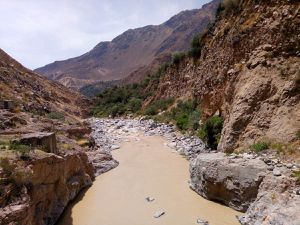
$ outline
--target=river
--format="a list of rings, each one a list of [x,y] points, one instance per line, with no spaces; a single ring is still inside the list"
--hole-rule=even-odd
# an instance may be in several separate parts
[[[108,172],[97,177],[92,186],[88,189],[80,194],[76,200],[66,209],[61,219],[58,223],[60,225],[153,225],[188,225],[197,224],[197,219],[200,218],[209,221],[209,225],[237,225],[239,224],[235,216],[241,214],[225,206],[206,200],[191,190],[188,185],[189,173],[189,165],[188,161],[165,145],[163,138],[154,136],[150,137],[141,136],[139,140],[131,140],[122,144],[120,149],[113,151],[113,156],[121,163],[118,167]],[[159,218],[154,218],[154,214],[161,210],[166,213]],[[146,197],[151,197],[155,199],[152,203],[145,200]]]

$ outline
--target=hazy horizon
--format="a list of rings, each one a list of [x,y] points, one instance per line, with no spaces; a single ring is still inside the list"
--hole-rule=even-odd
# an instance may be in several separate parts
[[[78,56],[85,53],[90,50],[98,43],[104,41],[109,41],[127,30],[145,26],[161,24],[178,13],[184,10],[199,8],[210,0],[189,0],[185,1],[175,0],[166,0],[162,2],[158,0],[130,0],[125,3],[120,0],[88,0],[84,1],[76,0],[55,0],[51,1],[41,0],[30,0],[26,1],[10,0],[0,0],[0,28],[1,36],[0,38],[1,48],[25,66],[31,69],[34,69],[52,62]]]

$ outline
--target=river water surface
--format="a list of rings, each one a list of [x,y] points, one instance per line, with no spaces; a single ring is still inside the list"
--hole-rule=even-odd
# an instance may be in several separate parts
[[[108,172],[97,177],[92,187],[80,194],[77,200],[67,208],[61,219],[58,223],[60,225],[168,225],[188,225],[197,224],[197,219],[200,218],[209,221],[210,225],[239,225],[235,216],[241,214],[229,208],[213,202],[206,200],[191,190],[188,185],[189,173],[189,166],[188,161],[178,154],[173,152],[170,148],[164,145],[164,140],[160,137],[140,137],[139,141],[132,140],[123,144],[120,149],[113,152],[113,156],[121,163],[118,167]],[[154,213],[162,210],[166,214],[159,218],[154,218]],[[144,199],[149,196],[155,199],[153,202],[148,202]]]

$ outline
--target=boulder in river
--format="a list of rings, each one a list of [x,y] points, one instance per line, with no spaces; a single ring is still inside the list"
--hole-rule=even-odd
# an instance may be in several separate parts
[[[204,154],[201,154],[190,162],[190,176],[191,180],[190,184],[192,189],[202,196],[210,200],[220,202],[232,208],[242,212],[245,212],[251,203],[255,200],[258,193],[259,186],[263,179],[267,171],[267,166],[261,159],[247,159],[243,158],[231,159],[223,153],[208,153]]]

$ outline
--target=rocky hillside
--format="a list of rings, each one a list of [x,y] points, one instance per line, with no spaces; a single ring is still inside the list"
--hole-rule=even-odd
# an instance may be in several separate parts
[[[170,98],[177,99],[195,99],[200,103],[202,122],[215,115],[222,116],[224,123],[218,149],[230,152],[237,148],[251,145],[262,139],[280,143],[290,143],[299,139],[300,117],[300,36],[300,6],[298,1],[265,0],[261,1],[225,1],[218,11],[218,18],[214,26],[199,38],[200,58],[183,58],[179,64],[169,67],[164,75],[160,77],[159,84],[153,83],[154,96],[147,100],[146,104],[162,99]]]
[[[58,83],[50,81],[44,77],[33,72],[24,67],[12,58],[2,50],[0,48],[0,100],[12,100],[15,105],[15,110],[20,111],[34,112],[44,114],[42,113],[61,112],[71,117],[80,117],[87,113],[81,109],[87,109],[89,104],[88,100],[78,93],[69,89]]]
[[[64,86],[39,75],[25,68],[0,49],[0,224],[19,224],[23,225],[34,224],[54,224],[70,201],[74,199],[81,190],[91,185],[94,177],[117,166],[117,162],[113,160],[111,154],[95,147],[94,141],[90,138],[91,128],[81,120],[88,110],[89,101],[78,93],[70,90]]]
[[[43,74],[49,78],[60,82],[69,87],[77,88],[97,81],[114,80],[124,78],[133,73],[140,75],[139,70],[143,72],[148,65],[155,59],[176,51],[183,51],[187,50],[194,35],[204,30],[208,23],[212,22],[219,0],[215,0],[199,9],[184,11],[162,24],[157,26],[148,26],[141,28],[129,30],[114,39],[110,42],[102,42],[89,52],[81,56],[63,61],[58,61],[41,68],[36,69],[36,72]],[[141,78],[131,78],[133,81]]]

